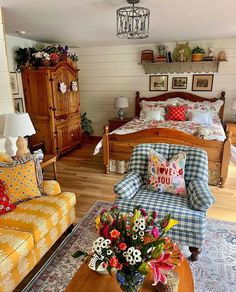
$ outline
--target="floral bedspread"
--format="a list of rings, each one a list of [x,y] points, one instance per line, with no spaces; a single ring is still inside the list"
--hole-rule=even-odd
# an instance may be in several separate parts
[[[222,125],[219,120],[215,119],[214,118],[213,122],[211,126],[204,125],[190,121],[159,121],[153,120],[149,121],[145,120],[140,120],[136,118],[125,124],[118,129],[113,132],[113,133],[120,134],[124,134],[128,129],[129,133],[131,133],[130,129],[133,133],[134,132],[147,129],[156,128],[169,128],[177,130],[182,131],[189,134],[195,134],[199,129],[200,128],[209,130],[209,134],[206,138],[206,140],[213,140],[224,141],[225,139],[225,133],[223,128]]]
[[[213,122],[211,126],[204,125],[199,123],[197,123],[190,121],[161,121],[151,120],[149,121],[145,120],[141,120],[135,117],[134,119],[125,124],[111,133],[120,134],[127,134],[147,129],[156,128],[169,128],[185,132],[186,133],[194,135],[199,132],[205,132],[204,139],[209,140],[213,140],[224,141],[226,137],[223,127],[219,119],[213,119]],[[95,156],[99,151],[102,146],[101,140],[97,145],[94,151]]]

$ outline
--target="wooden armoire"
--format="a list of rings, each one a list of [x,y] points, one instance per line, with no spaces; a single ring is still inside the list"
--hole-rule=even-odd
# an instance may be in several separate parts
[[[81,139],[80,118],[80,102],[79,93],[78,70],[72,67],[70,63],[63,61],[52,67],[44,67],[34,68],[24,67],[22,70],[22,77],[25,100],[26,110],[29,113],[37,133],[29,138],[31,146],[44,142],[45,154],[51,154],[60,155],[74,148],[79,144]]]

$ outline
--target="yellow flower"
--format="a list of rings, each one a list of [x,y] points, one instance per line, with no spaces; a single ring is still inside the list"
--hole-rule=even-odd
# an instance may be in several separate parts
[[[96,226],[97,231],[100,227],[100,216],[98,215],[95,220]]]
[[[177,220],[170,218],[170,219],[167,225],[165,226],[164,231],[165,233],[169,230],[174,226],[179,223]]]
[[[141,214],[141,211],[140,210],[136,210],[135,208],[134,214],[130,221],[131,222],[131,226],[134,224],[135,220],[140,218]]]

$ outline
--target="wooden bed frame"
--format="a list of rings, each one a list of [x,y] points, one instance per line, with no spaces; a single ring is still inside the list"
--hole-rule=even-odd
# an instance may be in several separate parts
[[[109,174],[109,163],[111,159],[116,160],[122,160],[129,161],[133,149],[137,144],[144,143],[165,143],[191,146],[201,148],[207,151],[209,164],[209,175],[215,178],[213,185],[217,185],[221,187],[224,187],[228,172],[228,166],[230,158],[231,137],[231,133],[226,133],[226,138],[224,142],[213,140],[214,141],[202,140],[192,135],[174,129],[158,128],[143,130],[134,133],[121,135],[117,134],[113,134],[109,135],[109,127],[105,125],[103,139],[103,157],[105,172]],[[172,98],[179,97],[190,101],[197,102],[207,101],[214,102],[218,100],[218,98],[212,98],[210,99],[198,96],[192,93],[180,92],[170,92],[149,98],[140,98],[140,92],[136,92],[135,111],[135,116],[138,116],[140,112],[140,101],[144,100],[151,101],[163,101]],[[219,113],[221,120],[223,120],[224,106],[224,102]],[[225,101],[225,92],[222,92],[220,99]]]

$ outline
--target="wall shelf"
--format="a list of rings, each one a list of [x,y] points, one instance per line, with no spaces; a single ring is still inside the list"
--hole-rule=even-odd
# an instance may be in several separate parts
[[[214,72],[218,72],[219,65],[219,61],[201,61],[199,62],[183,62],[163,63],[145,63],[141,64],[144,68],[146,74],[167,73],[200,73],[204,72],[205,73]]]

